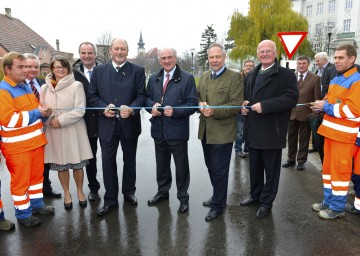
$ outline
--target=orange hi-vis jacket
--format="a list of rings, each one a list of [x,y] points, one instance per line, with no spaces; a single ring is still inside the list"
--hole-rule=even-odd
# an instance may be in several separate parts
[[[0,125],[1,147],[3,154],[15,154],[35,149],[45,145],[47,142],[43,129],[43,123],[41,117],[40,111],[38,110],[39,102],[29,87],[25,84],[17,84],[5,76],[3,80],[0,83]]]
[[[351,143],[355,144],[355,142],[359,133],[360,123],[360,74],[355,66],[342,74],[338,74],[330,83],[328,93],[325,97],[325,103],[322,111],[325,113],[322,125],[318,128],[318,133],[330,139],[346,143]]]

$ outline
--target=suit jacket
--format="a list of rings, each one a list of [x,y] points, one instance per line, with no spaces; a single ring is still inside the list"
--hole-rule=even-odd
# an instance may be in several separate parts
[[[213,106],[240,106],[243,101],[243,86],[242,79],[239,73],[228,69],[225,69],[223,73],[213,81],[211,78],[211,71],[204,72],[200,78],[198,87],[197,88],[199,102],[207,102],[208,105]],[[213,109],[213,115],[209,117],[206,117],[201,114],[198,134],[198,137],[201,141],[206,130],[206,144],[221,144],[230,143],[234,141],[236,137],[237,125],[237,118],[236,114],[240,111],[240,108],[217,108]]]
[[[261,68],[261,64],[255,67],[245,78],[244,84],[245,88],[245,99],[248,100],[250,105],[260,102],[262,109],[262,113],[258,113],[254,111],[250,111],[246,120],[245,127],[245,134],[250,147],[256,149],[280,149],[286,147],[286,137],[291,110],[295,107],[298,100],[299,93],[295,74],[291,70],[281,67],[276,60],[274,65],[269,71],[255,94],[252,91],[255,84],[256,77]]]
[[[111,103],[118,107],[122,105],[126,105],[130,107],[143,107],[146,99],[145,88],[145,72],[144,68],[128,62],[125,63],[117,73],[111,62],[94,67],[89,87],[89,104],[93,107],[105,108]],[[137,138],[141,132],[140,109],[135,109],[133,115],[124,119],[119,117],[119,121],[126,139],[131,139]],[[117,121],[116,118],[108,118],[103,115],[104,109],[97,110],[101,115],[99,121],[99,139],[110,142],[114,132],[115,125]]]
[[[304,103],[308,103],[316,101],[314,100],[318,100],[321,98],[320,85],[320,77],[314,74],[309,71],[306,76],[301,86],[299,87],[298,85],[299,92],[298,104]],[[292,109],[290,120],[307,121],[309,116],[312,112],[311,108],[310,110],[310,105],[306,105],[302,106],[298,106]],[[297,78],[299,76],[298,72],[295,72]]]
[[[89,138],[98,138],[98,129],[99,117],[100,115],[97,110],[87,109],[84,116],[85,121]],[[76,81],[78,81],[82,83],[84,87],[84,89],[86,96],[86,106],[89,107],[89,84],[90,84],[85,74],[84,73],[84,67],[80,59],[74,63],[73,66],[73,73]],[[96,62],[96,66],[102,63]]]
[[[324,71],[321,75],[320,77],[321,81],[321,93],[322,99],[327,93],[329,84],[331,80],[331,79],[335,76],[331,77],[332,75],[331,74],[329,78],[329,70],[331,70],[334,66],[334,64],[329,62],[327,66],[325,67]],[[319,73],[318,72],[318,70],[317,70],[315,74]]]

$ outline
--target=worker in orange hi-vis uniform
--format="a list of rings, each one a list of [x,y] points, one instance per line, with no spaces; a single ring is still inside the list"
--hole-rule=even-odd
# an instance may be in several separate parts
[[[360,74],[354,64],[357,54],[355,47],[349,44],[346,44],[337,46],[334,56],[334,62],[338,74],[330,83],[328,93],[322,101],[316,101],[312,108],[315,111],[324,111],[324,118],[322,123],[317,132],[325,137],[323,171],[324,197],[323,201],[312,205],[312,209],[318,212],[319,217],[323,219],[333,219],[345,216],[345,210],[348,188],[352,173],[352,167],[353,159],[360,159],[360,148],[356,143],[360,135],[359,131],[360,123]],[[354,168],[359,168],[357,164]]]
[[[28,226],[36,226],[42,223],[40,219],[32,215],[32,213],[48,214],[54,211],[54,207],[44,205],[42,192],[44,160],[44,146],[47,142],[42,129],[43,127],[42,118],[51,116],[51,109],[43,106],[39,106],[39,102],[29,87],[24,83],[28,69],[27,71],[26,61],[24,56],[15,52],[10,52],[4,56],[3,61],[4,78],[0,83],[0,120],[1,150],[6,160],[6,164],[11,176],[11,182],[10,187],[15,209],[15,215],[19,223]]]

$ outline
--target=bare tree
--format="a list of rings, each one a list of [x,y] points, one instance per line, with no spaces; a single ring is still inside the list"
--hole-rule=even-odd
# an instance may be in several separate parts
[[[314,52],[323,52],[321,51],[327,52],[329,56],[330,55],[331,49],[331,42],[335,39],[338,32],[338,28],[337,28],[335,23],[331,22],[325,22],[317,24],[316,25],[313,31],[311,43]]]
[[[97,50],[97,58],[103,63],[104,63],[108,62],[111,58],[109,51],[109,49],[113,40],[113,37],[111,32],[109,31],[105,31],[107,32],[102,33],[100,37],[97,38],[97,44],[96,42]]]

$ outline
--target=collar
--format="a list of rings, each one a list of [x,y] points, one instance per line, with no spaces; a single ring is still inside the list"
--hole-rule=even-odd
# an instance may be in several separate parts
[[[5,75],[3,79],[3,80],[13,87],[17,86],[18,84]]]
[[[272,65],[264,69],[262,65],[260,71],[266,71],[273,67],[275,65],[275,61]]]
[[[164,81],[166,78],[166,74],[170,74],[170,78],[171,80],[173,76],[176,69],[176,65],[171,71],[167,73],[164,69],[164,74],[163,75]]]
[[[113,61],[112,60],[112,64],[115,70],[118,71],[116,68],[116,67],[120,67],[121,68],[125,65],[127,61],[126,61],[120,65],[118,65]],[[84,68],[85,70],[85,67]]]
[[[216,72],[212,70],[211,74],[215,73],[217,77],[218,75],[219,77],[219,73],[220,74],[224,71],[225,67],[225,64],[221,69]]]

